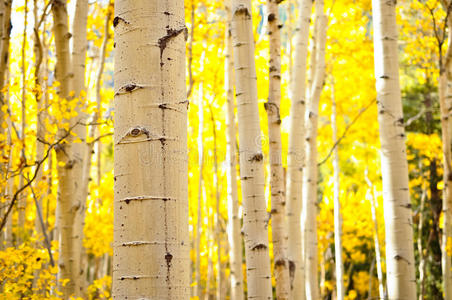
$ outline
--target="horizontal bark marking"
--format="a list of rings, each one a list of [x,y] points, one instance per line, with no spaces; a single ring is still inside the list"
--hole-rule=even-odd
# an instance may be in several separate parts
[[[152,200],[169,201],[173,200],[174,202],[176,199],[176,198],[157,196],[137,196],[135,197],[130,197],[124,198],[119,200],[119,202],[124,202],[127,204],[128,204],[132,201],[139,201],[148,200]]]

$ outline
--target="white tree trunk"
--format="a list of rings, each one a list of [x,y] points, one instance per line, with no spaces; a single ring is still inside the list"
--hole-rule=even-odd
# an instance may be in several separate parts
[[[335,260],[336,282],[336,288],[337,300],[344,300],[344,280],[343,276],[344,272],[344,268],[342,258],[342,220],[340,198],[340,176],[339,155],[338,146],[336,146],[334,150],[333,166],[334,172],[334,229],[335,251]],[[332,132],[333,130],[332,136],[333,142],[337,142],[337,116],[335,96],[334,81],[331,86],[332,90]]]
[[[73,272],[78,275],[75,278],[75,296],[84,296],[86,274],[84,271],[82,258],[84,253],[83,246],[83,233],[86,205],[86,195],[83,189],[83,161],[86,151],[86,144],[81,142],[72,144],[73,157],[74,163],[71,171],[73,172],[74,198],[73,209],[74,217],[73,239],[74,255],[74,267]],[[72,22],[72,59],[73,81],[73,89],[75,93],[75,97],[79,98],[76,107],[77,116],[74,122],[85,122],[86,116],[82,109],[85,104],[85,100],[81,95],[82,91],[85,91],[85,69],[86,53],[88,45],[87,40],[87,27],[88,5],[88,0],[77,0],[75,7],[75,13]],[[73,131],[77,138],[83,141],[86,139],[86,127],[82,125],[77,125]]]
[[[305,131],[304,122],[306,95],[306,68],[308,48],[310,18],[312,9],[312,0],[300,0],[300,13],[297,25],[294,50],[295,54],[293,65],[293,71],[291,81],[291,93],[290,124],[288,148],[288,160],[286,188],[287,196],[287,207],[286,211],[288,226],[288,253],[291,281],[291,294],[290,298],[294,300],[301,300],[305,299],[305,281],[304,266],[302,250],[301,216],[302,202],[302,186],[304,162],[305,156],[304,150]]]
[[[372,218],[373,223],[374,227],[374,242],[375,252],[377,271],[377,275],[379,286],[379,299],[385,299],[385,292],[383,278],[383,273],[381,259],[381,254],[379,237],[378,228],[378,222],[376,212],[376,203],[375,190],[374,192],[375,187],[367,176],[367,168],[365,174],[365,178],[367,183],[369,187],[369,191],[368,192],[370,201]]]
[[[204,118],[204,109],[203,102],[204,96],[203,81],[199,82],[198,109],[198,154],[198,158],[199,172],[197,213],[196,236],[196,242],[195,246],[196,254],[196,261],[195,272],[197,288],[196,287],[197,292],[196,294],[200,300],[201,299],[203,288],[201,284],[201,273],[200,262],[201,258],[200,253],[200,245],[202,230],[202,208],[203,180],[204,158],[204,145],[203,140]],[[200,68],[200,73],[202,74],[204,70],[205,54],[205,49],[201,55]]]
[[[313,300],[318,299],[319,295],[318,280],[318,258],[317,221],[317,176],[318,171],[317,160],[317,135],[319,103],[321,92],[323,88],[325,73],[325,51],[327,22],[327,18],[324,12],[324,0],[317,0],[315,5],[316,25],[317,29],[315,58],[315,68],[311,65],[313,76],[312,85],[309,96],[308,110],[306,114],[306,125],[307,131],[306,142],[306,170],[303,180],[303,223],[306,281],[306,298]]]
[[[185,80],[185,42],[184,3],[180,0],[117,0],[115,4],[115,17],[113,21],[115,28],[115,171],[113,293],[113,299],[186,299],[190,296],[189,277],[189,247],[187,185],[187,108]]]
[[[59,283],[59,288],[63,293],[63,298],[67,299],[71,295],[75,293],[75,285],[78,275],[75,271],[77,269],[74,262],[76,254],[75,246],[73,238],[74,212],[73,200],[75,191],[72,168],[76,161],[73,159],[71,143],[73,139],[69,136],[64,143],[60,144],[55,149],[58,164],[57,168],[59,181],[58,202],[58,223],[60,236],[59,239],[59,271],[58,275]],[[71,35],[68,30],[68,18],[66,1],[62,0],[56,0],[52,2],[52,10],[54,18],[54,31],[57,63],[56,64],[56,78],[60,83],[59,98],[70,100],[70,92],[72,89],[72,74],[70,57],[69,52],[69,40]],[[59,129],[59,137],[67,135],[66,129]],[[63,286],[63,280],[70,280]],[[65,119],[64,122],[70,123],[71,120]]]
[[[243,259],[241,227],[241,222],[239,214],[239,209],[237,183],[237,173],[236,136],[237,132],[236,128],[234,108],[234,71],[232,40],[231,29],[231,10],[229,1],[227,1],[228,6],[226,7],[228,15],[226,34],[225,77],[225,88],[227,92],[227,107],[226,111],[227,115],[226,121],[227,129],[227,157],[228,203],[228,234],[229,250],[230,273],[231,299],[240,300],[244,300],[243,277],[242,265]]]
[[[271,204],[272,233],[274,265],[274,273],[276,284],[276,299],[289,299],[290,290],[289,264],[287,256],[287,229],[285,217],[285,202],[284,173],[282,163],[282,153],[280,108],[281,96],[281,43],[279,21],[278,0],[267,0],[267,9],[268,31],[270,47],[269,74],[269,94],[268,101],[265,106],[268,118],[269,152],[270,174]]]
[[[245,250],[247,269],[247,275],[248,299],[272,299],[270,261],[268,243],[268,213],[266,207],[265,194],[264,163],[260,140],[261,134],[258,110],[256,73],[254,55],[254,43],[252,23],[251,0],[234,0],[232,12],[232,32],[234,47],[234,58],[236,90],[237,97],[240,159],[240,170],[244,210],[243,228],[245,243]]]
[[[396,17],[395,1],[373,0],[374,49],[375,57],[375,73],[379,112],[378,117],[380,128],[381,154],[384,202],[386,241],[386,252],[388,299],[393,300],[405,300],[416,299],[416,281],[414,267],[414,256],[413,235],[410,198],[408,180],[408,165],[406,155],[405,135],[398,68],[398,39]]]

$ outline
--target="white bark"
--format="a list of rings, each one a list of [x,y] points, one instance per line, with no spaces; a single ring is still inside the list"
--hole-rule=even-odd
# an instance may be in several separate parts
[[[381,153],[386,241],[386,255],[388,296],[389,300],[405,300],[416,299],[416,281],[414,267],[414,254],[412,221],[408,177],[408,165],[406,155],[405,135],[398,69],[398,39],[396,17],[395,1],[373,0],[374,49],[375,57],[375,72],[379,112],[378,117],[380,128]]]
[[[115,17],[113,21],[115,28],[115,172],[113,286],[113,299],[186,299],[190,296],[189,277],[189,247],[187,185],[187,108],[185,81],[185,42],[184,3],[180,0],[117,0],[115,4]]]
[[[241,228],[239,210],[237,183],[237,173],[236,136],[237,132],[236,128],[234,108],[234,75],[233,71],[234,67],[233,58],[232,38],[230,25],[231,21],[231,7],[227,6],[228,17],[226,33],[225,78],[225,88],[227,92],[227,116],[226,120],[227,130],[227,153],[228,207],[228,235],[229,249],[230,273],[231,299],[240,300],[244,299],[242,264],[243,258]]]
[[[370,180],[367,176],[367,169],[365,173],[365,178],[367,183],[369,187],[369,196],[371,208],[372,219],[374,227],[374,242],[375,252],[377,271],[377,275],[379,286],[379,299],[385,299],[385,292],[383,278],[383,273],[381,259],[381,254],[379,237],[378,228],[378,222],[376,212],[376,205],[375,188]]]
[[[342,257],[342,220],[340,198],[340,175],[339,156],[338,145],[334,150],[333,166],[334,172],[334,229],[335,251],[335,260],[336,282],[336,288],[337,300],[344,300],[344,278],[343,280],[344,269]],[[332,88],[332,128],[333,132],[332,137],[333,142],[337,141],[337,116],[335,96],[334,81],[331,86]]]
[[[72,145],[73,161],[74,161],[71,172],[73,172],[74,198],[73,207],[77,208],[72,212],[75,214],[74,219],[73,237],[74,257],[74,267],[73,271],[78,275],[75,278],[75,296],[82,296],[85,288],[85,280],[86,276],[83,266],[83,233],[86,205],[86,196],[82,188],[83,184],[83,160],[86,150],[86,145],[83,143],[75,143]],[[88,45],[87,42],[87,28],[88,0],[77,0],[75,7],[75,13],[72,22],[72,70],[74,75],[73,80],[73,88],[75,95],[78,99],[76,107],[77,116],[73,122],[82,122],[86,120],[86,115],[82,110],[85,100],[80,95],[82,91],[85,91],[85,69],[86,53]],[[82,125],[78,125],[73,129],[74,134],[82,141],[86,139],[86,127]]]
[[[261,135],[258,110],[256,73],[254,55],[254,43],[252,23],[251,0],[234,0],[232,12],[232,32],[234,47],[234,58],[236,90],[237,97],[240,159],[240,170],[244,210],[243,228],[245,243],[245,250],[247,269],[247,275],[248,299],[272,299],[270,261],[268,243],[268,216],[265,198],[264,163],[260,140]]]
[[[306,298],[314,300],[319,298],[318,277],[318,254],[317,223],[316,219],[317,215],[317,179],[318,175],[317,156],[317,135],[319,103],[321,92],[323,88],[325,73],[325,51],[327,22],[327,18],[324,12],[324,0],[317,0],[315,7],[317,34],[315,38],[316,42],[315,61],[315,69],[311,64],[311,72],[313,72],[313,81],[309,96],[308,110],[306,114],[306,125],[307,131],[306,142],[306,170],[303,180],[303,214],[302,212],[304,241],[305,261],[306,283]]]
[[[272,231],[273,252],[274,266],[274,273],[276,284],[276,299],[289,299],[290,290],[289,264],[287,256],[287,233],[285,215],[285,204],[284,173],[282,163],[282,153],[280,108],[281,96],[281,41],[279,23],[278,0],[267,0],[267,9],[268,33],[270,46],[269,75],[269,94],[268,101],[265,106],[268,118],[269,151],[270,173],[271,207]]]
[[[75,293],[75,283],[77,279],[76,267],[74,263],[74,258],[76,254],[75,245],[73,239],[74,213],[73,201],[75,190],[72,168],[74,163],[71,144],[72,138],[68,137],[66,142],[59,144],[55,150],[58,163],[57,167],[59,180],[58,205],[58,223],[60,236],[59,241],[59,271],[58,275],[59,283],[59,288],[63,293],[63,298],[67,299],[71,295]],[[72,74],[70,57],[69,52],[69,44],[70,34],[68,30],[68,17],[65,0],[55,0],[52,4],[52,9],[54,20],[54,31],[57,63],[56,64],[56,78],[60,83],[59,98],[70,100],[70,92],[72,88]],[[67,133],[65,129],[59,129],[59,136],[65,136]],[[70,281],[63,286],[62,282],[67,279]],[[63,121],[69,123],[71,120],[66,119]]]
[[[306,88],[306,69],[309,33],[309,27],[312,8],[312,0],[300,0],[300,12],[297,24],[294,50],[295,54],[291,84],[291,93],[290,124],[288,148],[288,162],[286,187],[287,195],[287,207],[286,211],[288,226],[288,255],[290,268],[291,284],[291,299],[297,300],[301,300],[305,299],[305,290],[304,265],[302,251],[301,217],[302,201],[302,185],[304,162],[305,155],[304,150],[305,130],[304,123]]]
[[[200,243],[202,231],[202,208],[203,180],[204,158],[203,136],[204,122],[204,111],[203,100],[204,96],[203,81],[199,82],[198,115],[198,158],[199,172],[197,213],[196,242],[195,248],[196,252],[196,261],[195,272],[197,288],[197,292],[196,296],[201,299],[203,288],[201,284],[200,251]],[[205,54],[204,50],[201,56],[200,69],[200,73],[202,74],[204,70]]]

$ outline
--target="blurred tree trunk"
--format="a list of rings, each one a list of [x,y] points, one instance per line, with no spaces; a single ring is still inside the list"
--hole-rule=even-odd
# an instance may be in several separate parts
[[[20,130],[22,146],[21,153],[21,159],[22,163],[26,164],[25,148],[26,148],[25,138],[26,120],[26,112],[27,104],[26,100],[27,92],[27,81],[26,56],[27,38],[28,16],[28,2],[29,1],[25,0],[24,14],[23,35],[23,39],[21,53],[22,90],[21,101],[21,125]],[[28,234],[27,234],[25,225],[26,221],[26,217],[27,195],[21,195],[18,199],[17,208],[18,206],[18,244],[24,242]],[[21,188],[24,184],[24,178],[26,172],[27,171],[23,170],[19,177],[19,187]]]
[[[294,48],[295,56],[293,64],[293,72],[291,76],[291,93],[290,123],[288,147],[288,160],[286,188],[287,194],[287,207],[286,211],[288,226],[288,250],[289,266],[291,281],[291,294],[290,298],[294,300],[305,300],[305,273],[302,248],[301,217],[302,201],[302,190],[303,170],[305,163],[305,155],[304,151],[305,137],[304,119],[306,98],[306,69],[308,49],[309,29],[312,4],[312,0],[300,0],[300,11],[295,36],[295,44]]]
[[[339,300],[344,300],[344,268],[342,258],[342,219],[340,199],[340,177],[339,154],[338,144],[334,150],[333,166],[334,172],[334,222],[335,266],[337,298]],[[331,121],[332,125],[332,138],[333,142],[337,142],[337,118],[334,78],[331,85],[332,109],[332,117]]]
[[[113,298],[118,299],[187,299],[190,295],[189,270],[189,250],[187,170],[187,106],[185,80],[185,43],[184,2],[180,0],[116,0],[115,5],[115,16],[113,23],[115,30],[115,143],[115,176],[113,270]]]
[[[58,204],[59,208],[58,217],[58,223],[60,236],[59,241],[59,289],[63,293],[62,297],[66,299],[75,293],[76,283],[78,279],[77,267],[75,263],[75,258],[77,253],[76,246],[73,239],[74,213],[74,196],[75,192],[73,167],[77,162],[73,155],[72,142],[73,138],[69,135],[55,150],[58,163],[57,168],[59,181]],[[56,51],[56,80],[60,82],[59,91],[59,98],[70,101],[72,88],[72,73],[69,49],[69,41],[71,34],[69,33],[67,7],[66,1],[62,0],[56,0],[52,2],[52,11],[54,19],[54,31]],[[73,120],[64,118],[62,122],[69,123],[70,128],[65,130],[61,125],[58,134],[60,138],[66,135],[72,126]],[[62,283],[68,280],[66,284]]]
[[[379,299],[386,299],[385,291],[384,287],[383,276],[380,245],[378,229],[378,222],[376,212],[376,202],[377,200],[375,196],[375,188],[373,184],[370,180],[367,175],[367,168],[365,174],[365,179],[368,185],[369,189],[368,191],[371,208],[372,219],[374,228],[374,240],[375,254],[377,270],[377,275],[379,286]]]
[[[309,94],[308,111],[306,115],[306,142],[306,169],[303,180],[303,224],[306,276],[306,295],[307,299],[318,299],[319,295],[318,282],[318,259],[317,220],[317,179],[318,175],[317,156],[317,137],[319,102],[324,83],[325,73],[325,50],[327,26],[327,17],[324,11],[324,0],[317,0],[315,3],[315,23],[317,36],[315,36],[316,50],[311,55],[315,55],[315,63],[311,65],[312,81],[312,85]]]
[[[86,288],[86,277],[85,270],[83,266],[83,257],[85,253],[83,246],[83,230],[85,221],[86,199],[85,194],[82,188],[83,184],[83,160],[86,150],[86,144],[83,142],[86,138],[86,126],[80,124],[74,127],[73,131],[76,137],[82,141],[72,144],[73,158],[76,161],[72,168],[73,175],[74,195],[74,201],[73,206],[77,209],[73,210],[74,216],[73,240],[74,250],[74,267],[73,271],[77,274],[75,280],[75,296],[84,296],[84,292]],[[88,45],[87,40],[87,30],[88,0],[77,0],[75,6],[75,13],[72,22],[72,55],[73,89],[78,102],[74,109],[77,114],[75,122],[86,123],[86,114],[82,111],[86,104],[85,69],[86,54]]]
[[[204,94],[204,89],[203,80],[201,80],[199,84],[198,117],[198,157],[199,173],[198,192],[196,234],[196,241],[195,245],[196,257],[195,267],[196,285],[197,283],[196,290],[197,290],[196,295],[200,299],[201,299],[203,288],[201,284],[200,251],[200,245],[202,230],[202,206],[203,180],[204,158],[204,145],[203,141],[204,117],[204,108],[203,104]],[[200,73],[202,74],[204,70],[205,56],[205,50],[201,53],[200,68]]]
[[[289,299],[290,291],[289,263],[287,256],[287,241],[288,237],[285,216],[285,202],[284,173],[282,163],[282,153],[280,107],[281,97],[281,43],[278,4],[278,0],[267,0],[267,12],[269,43],[269,93],[268,102],[264,104],[268,117],[269,152],[270,174],[271,206],[272,232],[274,268],[274,274],[276,282],[276,299]]]
[[[411,208],[408,179],[408,166],[406,154],[405,135],[399,78],[398,64],[398,37],[396,21],[396,1],[373,0],[373,11],[375,71],[379,111],[378,118],[380,129],[381,152],[383,187],[386,238],[386,254],[388,299],[416,299],[416,281],[414,267],[413,231],[412,226]]]
[[[231,299],[244,300],[243,273],[242,269],[243,255],[242,246],[241,223],[239,212],[239,208],[237,184],[237,176],[236,133],[237,135],[234,108],[234,69],[232,41],[231,22],[232,14],[230,4],[230,0],[226,2],[227,17],[226,32],[225,81],[225,87],[227,94],[227,116],[226,120],[227,130],[227,163],[228,197],[228,234],[229,248]]]
[[[234,57],[235,75],[238,115],[240,166],[244,212],[243,228],[245,243],[245,252],[247,268],[248,299],[270,299],[272,295],[270,260],[268,242],[268,217],[265,198],[264,163],[261,142],[261,134],[258,107],[256,74],[254,54],[254,43],[252,23],[251,0],[234,0],[232,8],[232,34],[234,46]]]

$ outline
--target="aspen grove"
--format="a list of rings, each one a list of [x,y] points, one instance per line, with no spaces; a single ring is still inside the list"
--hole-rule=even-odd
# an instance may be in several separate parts
[[[0,5],[0,299],[69,299],[280,300],[452,300],[452,0],[223,0],[1,0]]]

